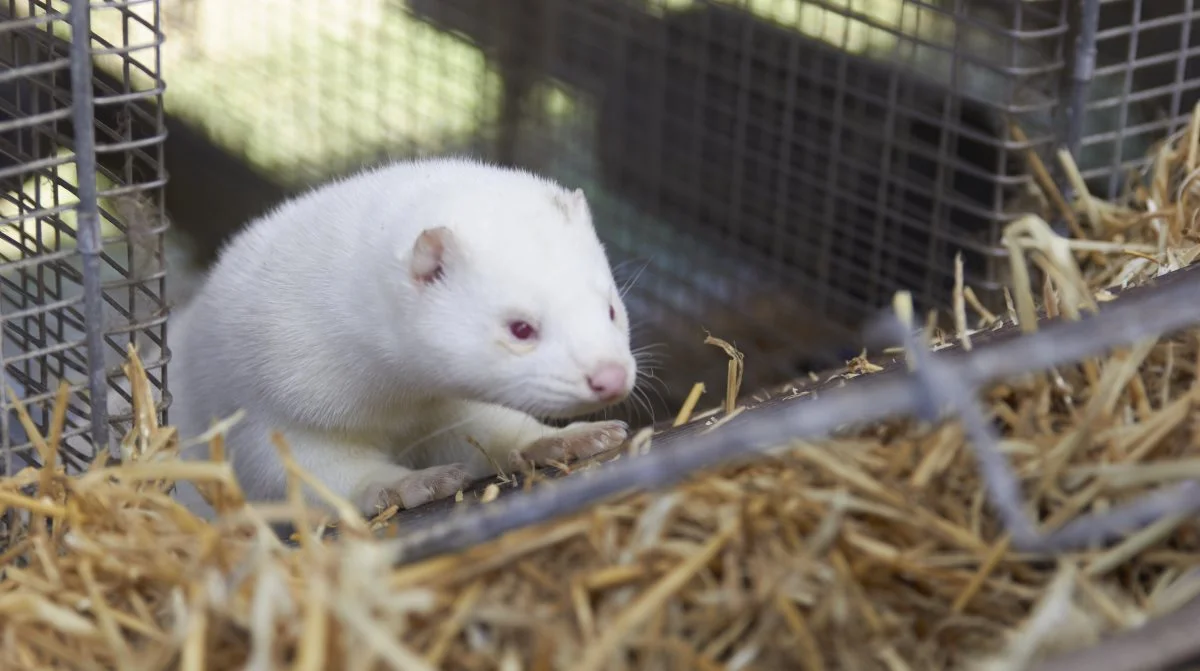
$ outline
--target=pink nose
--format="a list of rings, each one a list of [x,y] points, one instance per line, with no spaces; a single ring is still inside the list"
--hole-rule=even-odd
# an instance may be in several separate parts
[[[591,390],[602,400],[608,401],[622,396],[625,392],[625,387],[627,383],[627,374],[625,368],[617,363],[603,363],[587,378]]]

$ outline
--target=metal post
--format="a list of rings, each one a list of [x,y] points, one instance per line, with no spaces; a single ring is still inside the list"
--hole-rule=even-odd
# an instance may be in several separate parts
[[[1099,15],[1099,0],[1080,0],[1079,30],[1076,36],[1070,101],[1067,112],[1065,135],[1066,149],[1073,157],[1077,157],[1081,146],[1083,127],[1083,121],[1087,111],[1088,92],[1094,75],[1096,56],[1096,45]]]
[[[75,156],[78,190],[77,221],[77,247],[80,253],[84,290],[84,310],[88,364],[88,376],[93,446],[95,450],[108,449],[107,387],[103,351],[104,315],[100,273],[100,255],[102,250],[97,193],[93,95],[92,88],[92,63],[90,49],[90,0],[71,0],[69,15],[72,36],[70,50],[71,98]]]

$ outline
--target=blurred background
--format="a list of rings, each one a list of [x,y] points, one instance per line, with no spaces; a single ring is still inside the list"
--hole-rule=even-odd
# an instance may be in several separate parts
[[[635,324],[635,345],[653,345],[659,361],[649,395],[655,420],[670,417],[696,381],[708,386],[703,404],[717,404],[726,384],[727,355],[703,341],[709,332],[744,352],[747,393],[837,364],[858,353],[857,327],[901,289],[911,290],[921,310],[944,308],[953,286],[955,253],[963,253],[967,282],[990,308],[1002,312],[1006,259],[998,239],[1005,223],[1046,203],[1030,177],[1029,155],[1055,166],[1054,151],[1070,147],[1093,195],[1115,199],[1153,144],[1179,129],[1200,91],[1199,18],[1191,0],[973,0],[754,0],[750,1],[618,0],[131,0],[93,3],[95,39],[111,48],[96,58],[98,91],[109,92],[113,105],[97,106],[97,125],[129,145],[99,156],[113,184],[140,185],[171,217],[167,252],[203,268],[229,234],[291,193],[386,159],[454,153],[530,168],[586,190],[619,279],[633,283],[626,296]],[[46,36],[70,37],[54,18],[5,32],[4,62],[50,67],[57,52]],[[31,138],[0,132],[0,146],[14,163],[54,154]],[[5,0],[10,22],[61,12],[64,3]],[[31,96],[10,86],[0,110],[29,115]],[[70,199],[69,164],[53,168]],[[7,187],[31,189],[28,170]],[[51,118],[45,135],[70,133]],[[652,417],[630,406],[631,418],[642,424]]]

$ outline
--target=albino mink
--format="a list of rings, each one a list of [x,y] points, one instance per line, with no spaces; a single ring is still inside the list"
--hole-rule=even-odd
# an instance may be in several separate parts
[[[229,242],[192,297],[172,318],[169,326],[171,419],[185,441],[241,408],[246,414],[226,435],[227,452],[248,500],[283,500],[286,476],[270,437],[272,429],[282,432],[300,464],[367,513],[390,503],[411,507],[454,493],[471,480],[495,473],[491,461],[467,440],[472,439],[503,467],[592,456],[625,440],[629,427],[621,421],[579,422],[557,429],[536,419],[579,416],[619,403],[631,393],[639,370],[630,347],[628,318],[604,250],[594,230],[585,194],[529,173],[452,157],[397,163],[363,172],[305,193],[248,225]],[[200,514],[212,514],[190,483],[180,483],[178,496]],[[189,458],[206,458],[207,447],[191,448]]]

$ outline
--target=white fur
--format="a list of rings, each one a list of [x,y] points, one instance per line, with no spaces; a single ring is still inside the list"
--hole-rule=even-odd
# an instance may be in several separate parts
[[[299,463],[324,481],[332,490],[369,510],[376,495],[423,468],[460,462],[471,479],[494,473],[491,462],[465,439],[469,435],[505,468],[512,452],[581,425],[556,430],[533,417],[570,417],[602,408],[585,377],[601,361],[615,361],[626,369],[630,388],[637,373],[630,347],[628,318],[583,194],[529,173],[489,166],[465,159],[442,158],[399,163],[367,171],[305,193],[250,224],[230,241],[196,293],[169,321],[171,419],[185,441],[241,408],[246,414],[225,440],[239,481],[251,500],[281,499],[285,494],[285,474],[269,437],[272,430],[282,431]],[[445,226],[452,234],[441,281],[424,285],[412,275],[413,245],[422,231]],[[537,324],[537,344],[517,341],[508,330],[510,318]],[[181,482],[178,496],[199,512],[209,513],[192,487]]]

